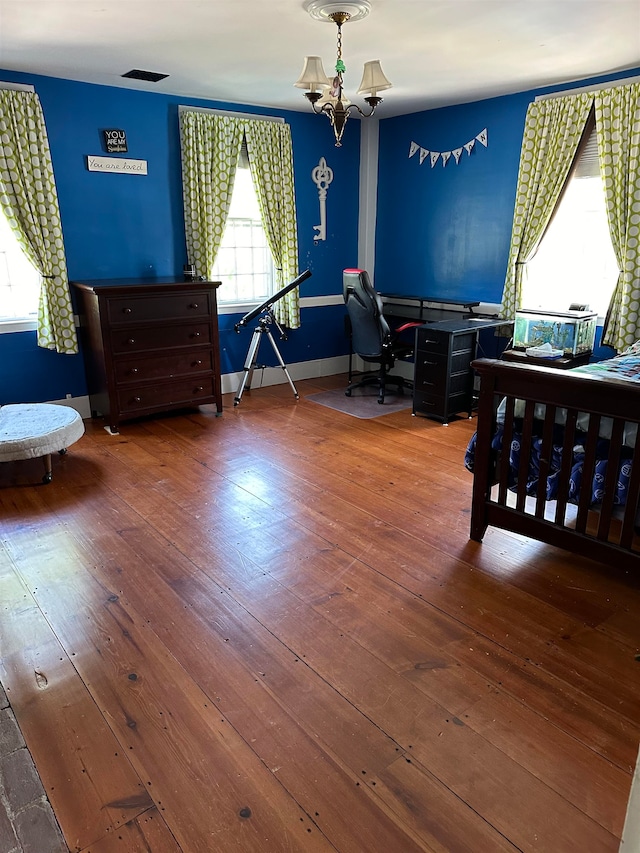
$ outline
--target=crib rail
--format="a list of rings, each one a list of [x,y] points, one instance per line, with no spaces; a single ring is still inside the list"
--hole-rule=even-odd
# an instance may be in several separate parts
[[[572,372],[480,358],[472,364],[480,378],[477,438],[475,457],[470,537],[481,542],[488,526],[510,530],[606,563],[637,568],[640,564],[640,537],[637,529],[640,500],[640,436],[631,450],[628,446],[630,426],[640,424],[640,384]],[[554,452],[554,432],[557,446],[557,421],[564,424],[557,495],[553,501],[547,501],[546,485]],[[577,504],[568,499],[574,461],[574,448],[579,444],[584,450],[581,485]],[[610,436],[606,446],[606,474],[597,487],[603,493],[597,504],[593,506],[591,484],[596,473],[596,460],[602,460],[603,443],[600,439],[604,428]],[[539,439],[538,477],[534,495],[526,493],[532,463],[532,437]],[[498,403],[504,398],[505,412],[502,451],[491,449],[496,428]],[[621,459],[629,473],[626,503],[622,507],[615,503]],[[509,465],[509,451],[517,428],[521,436],[519,465],[515,479]],[[580,429],[587,422],[586,434]]]

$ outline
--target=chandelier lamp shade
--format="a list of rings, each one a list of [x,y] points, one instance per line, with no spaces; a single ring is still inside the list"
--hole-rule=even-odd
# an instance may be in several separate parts
[[[364,112],[357,104],[351,103],[343,94],[343,77],[346,71],[342,53],[342,26],[348,21],[360,20],[370,12],[370,3],[366,0],[356,0],[356,2],[324,2],[324,0],[310,0],[305,7],[311,16],[316,19],[335,23],[337,27],[337,54],[334,77],[329,78],[325,73],[322,60],[319,56],[309,56],[305,57],[302,73],[294,85],[299,88],[307,90],[304,94],[311,104],[314,113],[327,115],[334,131],[336,147],[340,147],[347,120],[353,110],[365,118],[371,117],[382,100],[378,93],[392,86],[382,70],[379,60],[372,60],[365,63],[361,82],[356,94],[365,95],[364,99],[369,108],[369,112]]]

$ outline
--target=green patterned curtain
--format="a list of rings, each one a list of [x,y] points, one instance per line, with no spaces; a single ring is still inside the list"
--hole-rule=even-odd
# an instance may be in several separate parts
[[[0,90],[0,204],[21,246],[42,277],[38,314],[37,333],[38,346],[63,353],[74,354],[78,352],[78,347],[69,288],[58,200],[44,117],[38,96],[32,92]]]
[[[593,94],[585,93],[571,96],[547,99],[531,103],[527,112],[521,153],[510,250],[500,315],[506,319],[513,319],[517,310],[521,307],[524,266],[532,256],[550,221],[572,165],[593,103]]]
[[[210,113],[184,110],[180,116],[186,239],[189,262],[195,264],[197,274],[209,276],[222,240],[232,194],[235,175],[243,139],[246,139],[249,161],[267,239],[277,271],[278,289],[298,276],[297,229],[294,192],[292,150],[290,128],[285,123],[240,118]],[[274,309],[277,320],[292,329],[299,326],[299,297],[296,289],[275,304]]]
[[[194,111],[183,111],[180,116],[181,146],[186,243],[189,263],[195,264],[196,275],[209,277],[222,240],[232,195],[235,176],[243,138],[243,128],[236,118]]]
[[[250,168],[257,194],[267,240],[277,269],[277,284],[278,290],[298,276],[298,250],[291,134],[289,124],[257,120],[245,122],[245,134]],[[277,321],[290,328],[298,328],[300,324],[298,287],[278,301],[273,308]]]
[[[640,338],[640,83],[600,91],[595,94],[596,123],[599,154],[607,201],[607,211],[612,242],[620,272],[606,319],[602,339],[603,343],[621,351]]]

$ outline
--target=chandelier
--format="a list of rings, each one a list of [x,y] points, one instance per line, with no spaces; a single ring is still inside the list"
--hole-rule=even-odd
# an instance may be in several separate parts
[[[343,76],[346,70],[342,55],[342,26],[349,20],[356,21],[368,15],[370,8],[369,0],[356,0],[356,2],[324,2],[324,0],[311,0],[304,7],[314,19],[325,21],[333,21],[337,27],[337,57],[335,67],[335,76],[330,79],[325,73],[321,58],[317,56],[309,56],[305,57],[302,73],[294,85],[299,88],[308,90],[304,94],[311,104],[314,113],[327,115],[334,131],[336,147],[340,147],[346,123],[351,111],[356,111],[364,118],[371,117],[382,100],[377,93],[393,86],[383,73],[379,59],[364,63],[363,76],[357,94],[367,95],[364,99],[370,108],[370,112],[364,112],[358,105],[348,102],[343,93]]]

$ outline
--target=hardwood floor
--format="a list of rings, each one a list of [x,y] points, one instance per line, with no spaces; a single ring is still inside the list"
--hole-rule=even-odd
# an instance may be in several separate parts
[[[123,425],[120,436],[111,436],[95,421],[66,457],[55,458],[52,484],[29,486],[41,476],[39,461],[0,467],[0,676],[70,849],[87,853],[340,851],[344,853],[411,853],[415,851],[527,851],[596,853],[618,849],[640,736],[639,583],[625,573],[491,528],[482,545],[468,539],[471,478],[461,460],[475,421],[457,420],[446,426],[402,412],[364,421],[318,406],[304,396],[345,382],[342,376],[298,383],[298,403],[287,386],[253,390],[235,410],[228,394],[222,419],[209,409]]]

